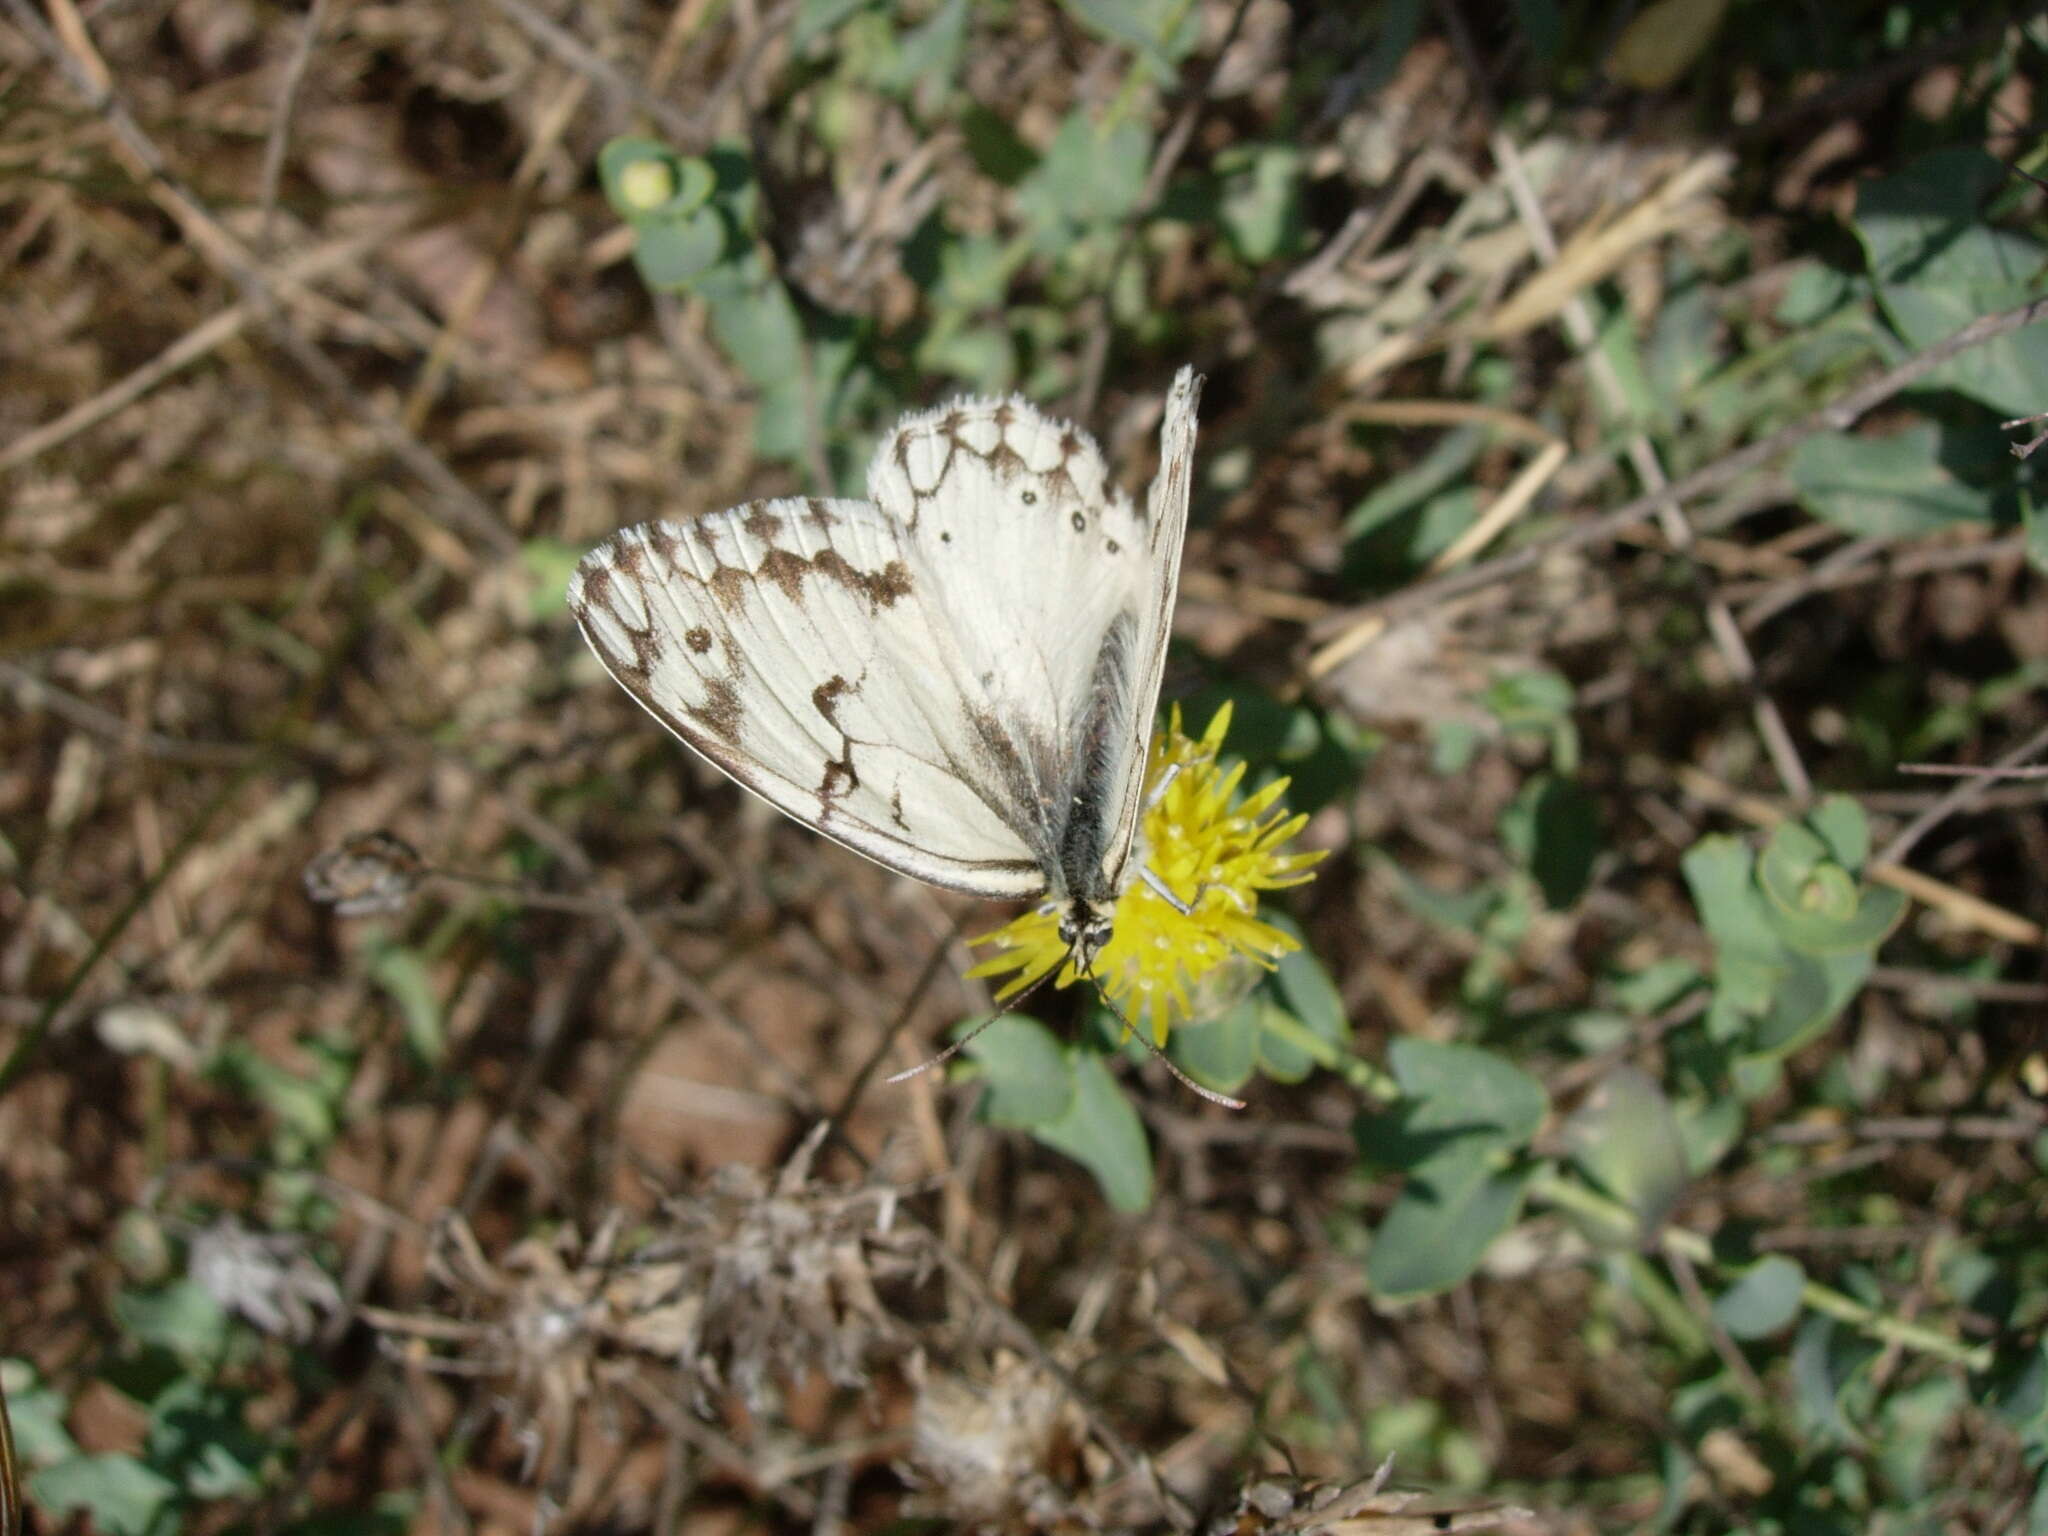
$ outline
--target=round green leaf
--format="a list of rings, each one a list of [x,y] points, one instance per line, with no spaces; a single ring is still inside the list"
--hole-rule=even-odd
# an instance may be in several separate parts
[[[1032,1134],[1040,1141],[1085,1165],[1098,1181],[1113,1208],[1130,1214],[1146,1209],[1152,1197],[1153,1178],[1149,1146],[1137,1114],[1112,1077],[1103,1056],[1091,1050],[1071,1047],[1067,1053],[1074,1093],[1066,1114],[1056,1121],[1031,1127]]]
[[[717,210],[708,208],[677,218],[652,219],[637,225],[634,259],[643,279],[652,288],[669,291],[686,285],[716,266],[726,251],[726,225]]]
[[[1671,1107],[1658,1084],[1640,1069],[1624,1065],[1610,1072],[1566,1123],[1563,1136],[1577,1164],[1609,1194],[1629,1207],[1635,1217],[1632,1230],[1618,1236],[1630,1247],[1650,1240],[1680,1197],[1690,1176],[1684,1139]]]
[[[1488,1246],[1518,1218],[1531,1169],[1494,1174],[1450,1196],[1423,1180],[1412,1180],[1374,1233],[1366,1264],[1366,1279],[1374,1295],[1388,1300],[1439,1293],[1462,1281],[1477,1268]]]
[[[1169,1042],[1169,1054],[1180,1067],[1201,1084],[1230,1094],[1250,1080],[1258,1047],[1257,1025],[1261,1004],[1249,996],[1213,1019],[1174,1029]]]
[[[1821,957],[1869,955],[1891,932],[1904,915],[1909,902],[1903,893],[1889,888],[1864,889],[1856,906],[1843,918],[1817,912],[1773,911],[1772,926],[1786,946],[1804,954]]]
[[[1063,1046],[1040,1022],[1027,1016],[1011,1014],[995,1018],[964,1050],[978,1063],[989,1087],[979,1109],[986,1122],[1006,1127],[1031,1129],[1060,1119],[1071,1108],[1075,1088]],[[981,1021],[970,1019],[954,1030],[956,1037],[974,1028]]]
[[[1851,797],[1844,795],[1830,795],[1823,798],[1806,819],[1808,826],[1826,845],[1834,861],[1853,872],[1860,872],[1869,855],[1869,831],[1867,819],[1858,803]]]
[[[1789,1257],[1772,1253],[1750,1266],[1711,1304],[1714,1317],[1729,1334],[1738,1339],[1756,1339],[1769,1336],[1789,1325],[1799,1314],[1805,1277],[1802,1267]]]

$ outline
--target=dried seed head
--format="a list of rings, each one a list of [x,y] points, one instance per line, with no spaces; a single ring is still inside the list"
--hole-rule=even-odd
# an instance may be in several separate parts
[[[352,917],[398,912],[410,901],[427,869],[423,859],[409,844],[387,831],[377,830],[351,835],[336,847],[315,858],[305,869],[303,880],[307,894],[314,902],[332,906],[339,915]]]
[[[294,1233],[265,1233],[251,1230],[227,1215],[195,1234],[188,1243],[187,1275],[221,1305],[265,1332],[297,1342],[310,1340],[324,1316],[341,1310],[345,1302],[331,1277],[310,1257],[304,1236]]]
[[[1078,1411],[1054,1378],[1022,1357],[1000,1356],[987,1382],[975,1382],[956,1375],[933,1374],[921,1384],[912,1422],[911,1471],[930,1485],[930,1491],[911,1502],[917,1511],[978,1524],[997,1524],[1006,1529],[1050,1530],[1067,1524],[1091,1481],[1081,1453],[1086,1433]]]
[[[656,1248],[685,1271],[680,1292],[702,1303],[690,1317],[673,1312],[669,1321],[681,1330],[675,1357],[688,1373],[701,1403],[707,1388],[727,1383],[756,1410],[765,1405],[774,1381],[800,1379],[815,1368],[842,1387],[865,1385],[865,1364],[876,1346],[897,1337],[898,1328],[875,1292],[876,1277],[922,1270],[888,1234],[884,1217],[896,1196],[888,1187],[833,1188],[808,1182],[809,1142],[773,1182],[754,1169],[732,1166],[718,1170],[699,1192],[667,1203],[668,1235]]]

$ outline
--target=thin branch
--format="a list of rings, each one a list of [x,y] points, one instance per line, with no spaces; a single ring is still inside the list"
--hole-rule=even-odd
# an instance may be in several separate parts
[[[1996,774],[1992,773],[1957,784],[1906,825],[1875,858],[1878,864],[1902,864],[1919,841],[1949,817],[1970,808],[1998,782]],[[2026,763],[2048,749],[2048,727],[2043,727],[1996,760],[1993,768],[2006,768]]]
[[[1886,580],[1902,579],[2025,556],[2025,534],[2017,532],[1966,545],[1896,551],[1890,539],[1859,539],[1846,544],[1802,574],[1765,584],[1744,582],[1729,600],[1745,602],[1736,618],[1745,632],[1752,631],[1810,596]]]
[[[263,159],[258,200],[261,215],[259,244],[267,249],[271,244],[274,219],[294,107],[325,20],[328,0],[312,0],[287,66]]]

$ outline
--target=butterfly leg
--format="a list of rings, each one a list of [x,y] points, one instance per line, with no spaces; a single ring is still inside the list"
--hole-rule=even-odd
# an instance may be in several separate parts
[[[1141,867],[1139,877],[1153,892],[1183,916],[1192,915],[1192,905],[1181,900],[1149,867]],[[1201,899],[1199,891],[1195,900]]]
[[[1142,811],[1148,813],[1162,801],[1166,793],[1181,771],[1182,764],[1176,762],[1168,764],[1158,783],[1154,786],[1144,800]]]

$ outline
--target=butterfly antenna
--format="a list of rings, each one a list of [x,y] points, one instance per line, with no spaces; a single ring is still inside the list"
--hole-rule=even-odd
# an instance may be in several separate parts
[[[1204,1099],[1233,1110],[1243,1110],[1248,1106],[1245,1102],[1204,1086],[1196,1082],[1174,1063],[1146,1032],[1140,1031],[1111,999],[1091,964],[1084,973],[1096,984],[1097,997],[1122,1025],[1127,1035],[1135,1038],[1159,1061],[1180,1084]]]
[[[892,1085],[906,1081],[944,1064],[956,1056],[987,1028],[1036,992],[1057,973],[1059,967],[1055,966],[1041,975],[1013,997],[1003,1002],[999,1009],[974,1027],[970,1032],[935,1055],[908,1069],[886,1078],[885,1083]]]

